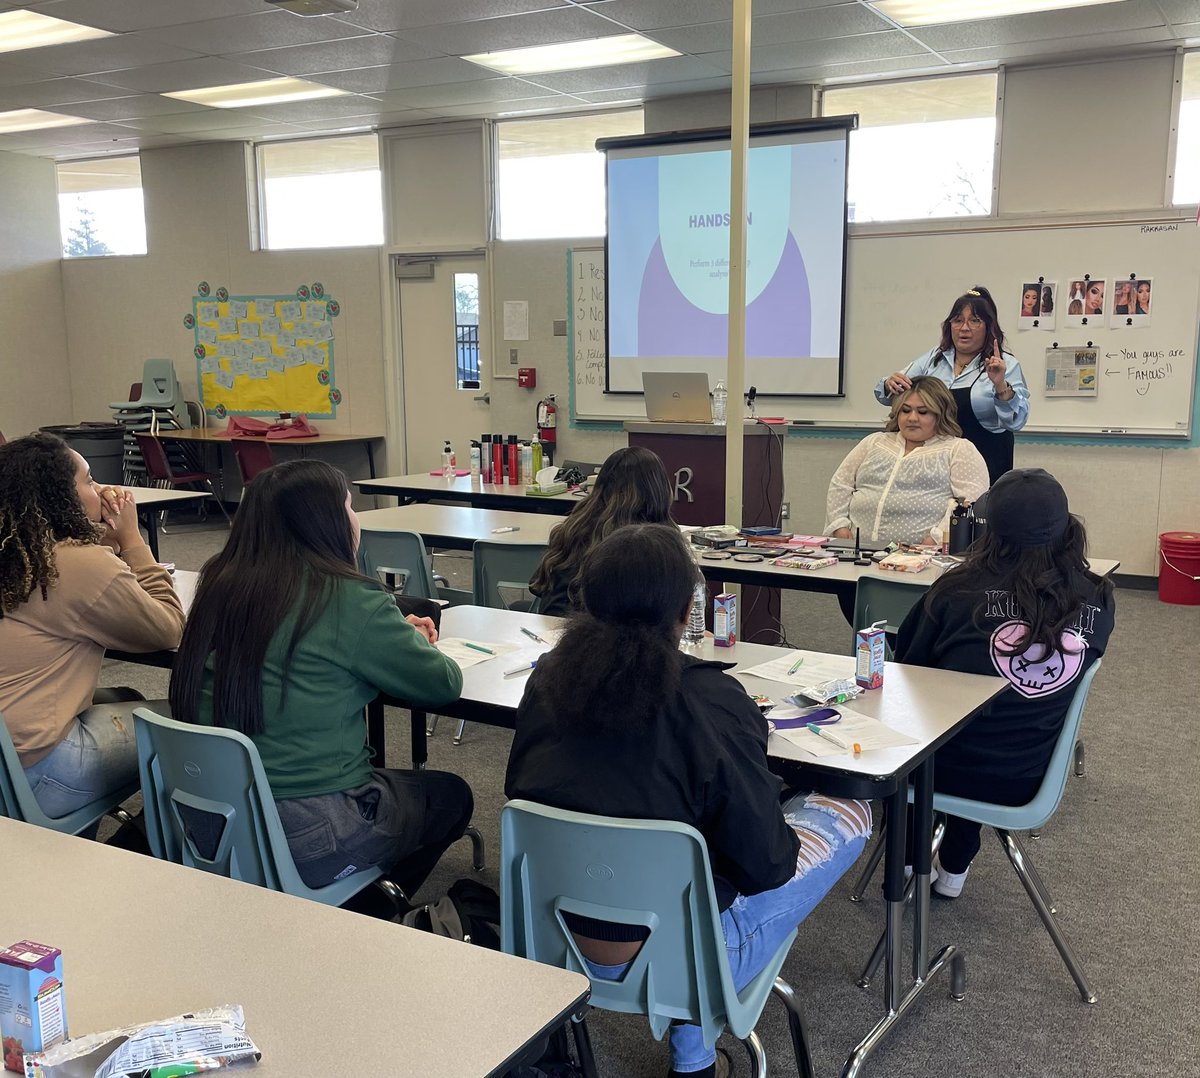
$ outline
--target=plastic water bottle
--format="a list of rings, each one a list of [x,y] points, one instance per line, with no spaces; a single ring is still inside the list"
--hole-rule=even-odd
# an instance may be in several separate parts
[[[713,422],[718,425],[724,425],[726,421],[727,404],[728,392],[724,381],[719,379],[713,392]]]
[[[455,478],[456,474],[456,461],[454,452],[450,440],[445,440],[442,452],[442,475],[446,478]]]
[[[705,608],[707,600],[707,590],[704,580],[699,580],[695,586],[683,638],[685,644],[694,644],[703,642],[705,635]]]

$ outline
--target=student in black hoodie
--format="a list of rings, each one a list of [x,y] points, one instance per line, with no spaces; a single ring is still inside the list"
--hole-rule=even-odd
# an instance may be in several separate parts
[[[505,794],[567,809],[621,817],[682,821],[696,828],[707,842],[735,986],[743,988],[860,854],[871,828],[868,804],[802,793],[781,805],[782,782],[767,769],[767,723],[742,686],[724,672],[734,664],[684,656],[678,647],[698,573],[679,530],[668,523],[623,526],[593,547],[582,560],[577,580],[582,611],[573,617],[558,645],[538,661],[518,710]],[[619,978],[645,937],[645,929],[582,918],[567,921],[594,976]],[[706,1078],[724,1073],[695,1025],[676,1025],[670,1031],[672,1074]]]
[[[987,534],[970,548],[962,565],[946,573],[910,613],[899,629],[895,657],[898,662],[1004,677],[1012,687],[935,755],[935,788],[944,793],[1008,805],[1028,803],[1041,784],[1080,675],[1103,654],[1114,625],[1114,600],[1111,582],[1091,572],[1086,561],[1086,535],[1082,522],[1069,513],[1066,495],[1059,483],[1041,468],[1007,472],[992,486],[987,499]],[[935,866],[934,892],[946,898],[959,897],[970,864],[980,846],[980,824],[950,817]]]

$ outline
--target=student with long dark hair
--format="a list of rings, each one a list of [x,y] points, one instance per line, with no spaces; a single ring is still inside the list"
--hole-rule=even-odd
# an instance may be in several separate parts
[[[105,648],[144,653],[177,646],[183,629],[184,613],[167,571],[154,560],[139,531],[135,505],[129,491],[96,483],[85,459],[52,434],[39,433],[0,445],[0,710],[39,805],[50,817],[61,817],[131,782],[138,772],[131,710],[144,702],[131,691],[96,690]]]
[[[669,523],[673,491],[663,463],[656,454],[642,447],[626,447],[615,451],[604,461],[590,494],[551,533],[547,550],[531,581],[530,590],[540,598],[539,613],[563,617],[576,609],[578,604],[573,589],[583,559],[592,547],[622,526],[637,523]]]
[[[1104,652],[1115,620],[1111,582],[1091,572],[1086,561],[1086,534],[1082,523],[1068,511],[1067,496],[1055,479],[1041,468],[1009,471],[987,493],[987,534],[970,548],[961,566],[944,574],[900,626],[894,658],[899,662],[1005,677],[1012,687],[935,755],[935,789],[949,794],[1009,805],[1027,804],[1041,784],[1080,675]],[[946,898],[958,897],[980,842],[980,824],[950,817],[937,860],[934,891]]]
[[[437,772],[372,768],[362,709],[381,692],[405,698],[417,706],[436,707],[458,698],[462,682],[461,668],[431,645],[437,635],[430,620],[402,614],[378,583],[358,574],[355,560],[360,533],[344,474],[321,461],[303,459],[280,463],[258,474],[246,490],[225,548],[204,566],[170,683],[170,703],[175,719],[236,729],[253,739],[259,751],[300,876],[310,886],[321,886],[367,865],[379,865],[409,897],[418,889],[446,848],[464,833],[473,808],[471,790],[459,776]]]
[[[767,723],[743,687],[725,672],[732,664],[681,654],[679,644],[698,571],[677,527],[645,523],[620,528],[590,549],[580,564],[577,593],[582,606],[555,647],[538,661],[518,710],[505,787],[507,795],[568,809],[621,817],[681,821],[694,827],[706,838],[736,989],[742,989],[859,855],[871,828],[867,803],[799,794],[781,806],[782,783],[766,766]],[[645,928],[571,916],[566,920],[594,976],[618,979],[646,937]],[[671,1073],[707,1078],[719,1073],[714,1052],[704,1048],[698,1026],[676,1025],[670,1029]]]
[[[1008,350],[994,299],[986,287],[978,284],[956,299],[941,326],[941,337],[937,345],[904,368],[881,379],[874,390],[878,402],[888,406],[897,394],[907,391],[915,377],[928,374],[945,382],[956,400],[958,422],[962,429],[962,436],[973,443],[986,460],[991,483],[1013,466],[1014,433],[1023,428],[1029,416],[1029,393],[1019,362]]]

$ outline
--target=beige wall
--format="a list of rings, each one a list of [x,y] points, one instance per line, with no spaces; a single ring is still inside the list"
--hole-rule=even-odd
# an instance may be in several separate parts
[[[48,424],[69,422],[77,418],[71,398],[60,264],[61,252],[55,167],[52,162],[21,155],[0,152],[0,307],[3,311],[3,332],[0,336],[0,369],[3,373],[3,390],[0,394],[0,431],[10,438]]]
[[[145,358],[171,357],[189,400],[198,394],[193,334],[182,325],[200,280],[236,293],[290,294],[300,285],[320,281],[341,304],[335,347],[335,378],[344,395],[335,418],[324,427],[331,432],[384,432],[384,420],[379,257],[377,248],[276,252],[251,251],[247,205],[248,175],[245,148],[230,142],[146,151],[141,155],[149,254],[141,257],[67,260],[61,263],[70,356],[70,384],[77,411],[91,418],[107,418],[109,400],[124,399],[130,383],[139,380]]]

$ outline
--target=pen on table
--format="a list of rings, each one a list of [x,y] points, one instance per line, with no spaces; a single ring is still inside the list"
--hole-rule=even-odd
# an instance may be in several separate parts
[[[788,676],[790,676],[799,670],[805,661],[805,657],[801,656],[790,666],[787,672]]]
[[[520,632],[536,642],[545,644],[549,642],[541,637],[535,632],[526,627],[520,627]]]
[[[813,723],[808,723],[807,728],[810,732],[831,742],[846,750],[850,750],[852,746],[839,737],[833,734],[826,729]]]
[[[464,646],[472,650],[493,656],[495,655],[495,651],[487,647],[473,643],[469,641],[463,641]]]
[[[492,529],[492,534],[512,533],[520,530],[520,526],[508,526]]]
[[[504,671],[503,675],[505,678],[512,677],[527,673],[536,667],[537,663],[537,659],[533,659],[519,667],[509,670]]]

